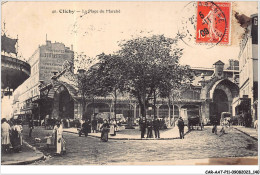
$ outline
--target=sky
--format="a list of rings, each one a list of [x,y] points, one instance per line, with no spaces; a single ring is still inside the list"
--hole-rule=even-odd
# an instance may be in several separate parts
[[[184,2],[8,2],[2,5],[2,32],[3,30],[3,23],[5,23],[5,31],[8,36],[16,38],[18,34],[19,43],[18,53],[26,60],[32,55],[39,45],[45,44],[46,37],[53,42],[62,42],[68,47],[73,46],[73,50],[78,53],[82,52],[91,58],[103,52],[108,54],[119,50],[118,42],[140,36],[149,36],[155,34],[163,34],[167,37],[175,37],[180,29],[179,24],[196,13],[195,9],[191,10],[187,10],[189,2]],[[184,48],[183,55],[181,59],[181,63],[190,65],[193,67],[212,67],[213,63],[219,60],[227,63],[229,59],[237,59],[239,51],[239,41],[243,31],[234,17],[235,12],[249,16],[257,12],[257,2],[250,2],[232,2],[231,35],[231,44],[228,46],[215,46],[209,49],[207,45],[198,45],[191,43],[192,47],[185,44],[182,41],[178,42],[178,47]],[[106,13],[108,10],[116,10],[120,13]],[[68,13],[63,13],[69,10],[72,11],[76,10],[80,12]],[[91,12],[86,14],[83,11]],[[100,13],[102,9],[105,13]]]

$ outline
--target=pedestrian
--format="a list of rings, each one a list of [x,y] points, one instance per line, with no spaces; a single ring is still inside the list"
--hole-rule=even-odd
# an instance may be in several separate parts
[[[33,136],[32,135],[33,125],[33,119],[30,119],[29,124],[29,137]]]
[[[97,132],[97,121],[95,117],[94,118],[92,121],[92,132],[95,133]]]
[[[56,150],[57,148],[57,134],[58,126],[59,122],[57,121],[53,128],[54,144]]]
[[[212,131],[213,134],[214,132],[217,136],[217,129],[218,121],[216,117],[214,117],[212,121],[213,126]]]
[[[155,135],[155,138],[160,138],[160,134],[159,130],[160,126],[160,122],[158,118],[157,118],[153,120],[153,127]]]
[[[1,141],[2,151],[7,152],[9,152],[9,147],[11,142],[10,141],[10,133],[11,129],[9,124],[7,122],[6,118],[3,118],[1,121]]]
[[[106,132],[110,131],[108,130],[110,127],[107,121],[108,120],[104,120],[104,122],[100,128],[101,130],[101,140],[102,140],[105,133]]]
[[[181,116],[180,116],[178,120],[178,124],[177,125],[179,129],[180,139],[184,139],[184,122]]]
[[[112,120],[114,119],[110,120],[110,135],[114,136],[115,134],[115,129],[114,120]]]
[[[86,119],[85,121],[82,125],[82,131],[85,135],[86,138],[88,135],[88,129],[89,125],[88,127],[88,122]]]
[[[54,128],[55,136],[56,140],[55,138],[56,146],[56,154],[60,155],[62,151],[62,140],[63,142],[62,137],[63,130],[60,123],[61,122],[57,122],[56,126]]]
[[[152,124],[153,126],[152,121],[147,121],[147,138],[152,138],[153,136],[152,131],[153,129]]]
[[[91,133],[91,123],[90,119],[87,119],[87,132],[90,133]]]
[[[22,121],[20,120],[18,120],[17,124],[16,128],[17,126],[18,136],[20,139],[20,144],[22,147],[23,142],[23,138],[22,131],[23,133]]]
[[[11,141],[13,149],[16,152],[20,152],[22,147],[22,136],[21,138],[22,129],[20,124],[19,121],[14,121],[14,126],[12,128],[12,137]]]
[[[146,121],[144,117],[141,117],[143,118],[139,120],[139,122],[141,133],[141,138],[144,138],[146,127]]]
[[[221,135],[220,133],[219,137],[223,135],[224,134],[226,134],[226,129],[228,126],[228,120],[226,118],[222,118],[224,119],[221,119],[221,125],[222,127],[220,131]]]

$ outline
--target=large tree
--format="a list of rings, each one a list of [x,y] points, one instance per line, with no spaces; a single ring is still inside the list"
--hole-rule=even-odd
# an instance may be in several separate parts
[[[162,97],[168,97],[171,90],[181,85],[181,83],[186,82],[186,75],[189,71],[188,66],[181,66],[179,63],[179,59],[182,55],[182,49],[176,47],[177,39],[168,38],[163,35],[155,35],[151,37],[140,37],[132,39],[120,44],[121,48],[119,52],[120,58],[124,68],[121,72],[123,74],[125,82],[124,83],[124,90],[132,94],[138,101],[141,108],[141,112],[142,116],[146,117],[146,108],[150,99],[155,97],[156,91]]]
[[[93,58],[89,57],[85,54],[82,52],[83,53],[78,53],[76,52],[75,54],[74,65],[77,72],[76,77],[74,81],[77,83],[79,90],[79,94],[81,98],[82,103],[82,107],[83,111],[82,110],[83,116],[83,118],[86,118],[85,114],[86,104],[88,99],[93,98],[96,94],[95,88],[93,85],[94,74],[92,69],[90,68],[97,62],[97,58]]]
[[[108,55],[103,53],[97,56],[98,63],[97,63],[91,67],[91,69],[96,71],[92,71],[92,74],[94,86],[96,90],[97,95],[102,96],[106,96],[110,95],[114,97],[114,117],[116,121],[116,108],[117,98],[118,92],[119,92],[123,93],[124,89],[124,83],[125,81],[122,70],[124,70],[124,65],[122,62],[123,60],[116,54],[110,54]]]
[[[82,110],[83,118],[85,118],[86,120],[85,112],[87,100],[94,97],[96,95],[95,90],[95,86],[93,84],[93,75],[89,69],[88,71],[84,69],[79,69],[78,72],[77,76],[77,80],[79,91],[80,97],[81,95],[82,106],[83,112]]]

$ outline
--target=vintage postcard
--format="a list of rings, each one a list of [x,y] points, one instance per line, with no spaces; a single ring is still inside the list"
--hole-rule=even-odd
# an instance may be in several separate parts
[[[119,1],[85,1],[79,2],[37,1],[2,1],[1,6],[2,13],[1,21],[1,165],[179,165],[258,165],[258,1],[141,1],[137,2]],[[232,172],[223,168],[221,173],[244,173],[259,174],[258,169],[237,169]],[[217,172],[209,169],[201,173],[212,174]]]

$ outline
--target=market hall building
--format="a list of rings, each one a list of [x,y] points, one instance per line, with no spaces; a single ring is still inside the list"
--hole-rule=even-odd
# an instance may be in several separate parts
[[[204,121],[210,121],[211,118],[216,116],[220,119],[221,112],[229,112],[235,115],[235,111],[232,110],[232,100],[239,95],[239,89],[238,84],[239,80],[238,61],[230,60],[229,66],[225,66],[223,62],[219,61],[213,64],[213,68],[192,68],[194,75],[194,80],[189,88],[181,92],[179,98],[176,98],[169,104],[167,99],[158,99],[155,106],[151,103],[147,108],[147,115],[154,115],[154,107],[156,112],[155,115],[160,117],[164,117],[168,125],[172,124],[172,122],[186,111],[187,116],[197,115],[201,116]],[[39,86],[40,96],[38,103],[41,110],[41,119],[43,119],[47,116],[51,118],[62,119],[77,119],[88,118],[92,120],[93,116],[102,117],[113,118],[114,114],[114,96],[98,97],[87,99],[87,103],[85,107],[85,114],[83,114],[82,101],[76,81],[78,75],[73,73],[73,69],[68,62],[64,64],[64,68],[59,74],[53,75],[49,84]],[[121,94],[122,95],[118,95],[116,106],[116,113],[118,117],[128,117],[135,119],[141,116],[141,112],[137,100]]]
[[[67,47],[62,43],[56,42],[52,43],[52,42],[46,39],[46,43],[40,46],[35,50],[31,56],[28,61],[30,68],[30,77],[27,79],[20,85],[16,89],[13,94],[14,98],[13,105],[13,115],[15,118],[19,116],[23,118],[29,118],[33,117],[35,119],[39,119],[41,113],[40,104],[38,103],[40,96],[39,86],[39,82],[45,85],[50,83],[53,72],[57,72],[61,71],[64,61],[68,61],[72,63],[74,62],[74,56],[73,45],[71,48]]]

